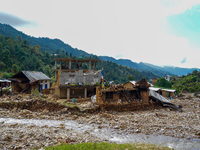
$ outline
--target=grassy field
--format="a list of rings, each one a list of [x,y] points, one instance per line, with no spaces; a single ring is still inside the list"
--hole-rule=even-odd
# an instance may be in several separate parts
[[[107,143],[81,143],[79,144],[72,145],[70,144],[61,144],[56,146],[50,147],[45,147],[45,150],[171,150],[170,148],[166,147],[159,146],[150,144],[137,143],[131,144],[125,144]]]

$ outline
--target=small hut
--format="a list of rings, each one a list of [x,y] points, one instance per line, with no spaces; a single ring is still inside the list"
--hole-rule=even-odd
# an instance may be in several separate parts
[[[123,85],[119,84],[121,85],[112,86],[106,89],[100,89],[100,87],[97,88],[96,95],[96,100],[97,104],[103,107],[108,108],[115,108],[115,106],[122,106],[126,109],[130,109],[142,107],[149,104],[149,90],[148,90],[150,85],[148,84],[147,80],[143,79],[140,81],[136,82],[133,84],[129,82],[128,82]]]
[[[30,71],[21,71],[10,78],[12,82],[11,87],[12,87],[12,91],[16,93],[22,92],[25,93],[30,94],[32,89],[36,89],[41,92],[45,89],[49,89],[50,87],[50,78],[43,73],[42,72]]]

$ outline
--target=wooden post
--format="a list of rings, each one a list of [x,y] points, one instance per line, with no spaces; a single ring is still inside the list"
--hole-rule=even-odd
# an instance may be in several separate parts
[[[89,61],[89,70],[91,70],[91,61]]]
[[[55,83],[57,80],[57,61],[55,59]]]
[[[71,99],[70,98],[70,88],[67,88],[67,100]]]
[[[69,62],[69,69],[71,69],[71,59]]]
[[[86,100],[87,96],[87,88],[85,88],[84,93],[84,97]]]

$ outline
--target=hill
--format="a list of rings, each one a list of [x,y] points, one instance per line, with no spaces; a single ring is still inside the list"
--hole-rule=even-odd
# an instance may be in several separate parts
[[[40,47],[40,51],[48,51],[50,54],[55,53],[60,55],[64,55],[67,52],[70,56],[74,56],[79,57],[79,56],[86,57],[94,57],[94,55],[88,53],[82,50],[77,49],[72,47],[69,45],[58,39],[52,39],[45,37],[47,38],[41,37],[43,38],[37,38],[24,34],[24,33],[17,30],[11,26],[6,24],[1,24],[0,22],[0,34],[1,34],[7,37],[11,37],[17,41],[19,37],[20,38],[27,42],[31,46],[39,45]],[[196,68],[188,69],[188,68],[168,67],[161,67],[146,63],[140,62],[141,63],[132,62],[131,60],[125,59],[118,59],[118,60],[114,58],[106,56],[98,56],[101,60],[113,62],[118,64],[119,65],[130,67],[134,69],[136,69],[142,73],[149,74],[149,72],[156,75],[157,76],[171,75],[175,74],[180,75],[186,75],[187,73],[191,73],[194,70],[196,70]]]
[[[177,92],[199,92],[200,90],[200,71],[195,70],[190,74],[189,74],[186,76],[182,76],[178,79],[175,79],[175,78],[171,80],[172,86],[173,88],[177,90]]]
[[[189,73],[191,73],[195,70],[200,70],[197,68],[182,68],[178,67],[162,66],[164,67],[154,65],[147,63],[139,62],[141,63],[132,62],[131,60],[125,59],[116,59],[112,57],[104,56],[99,56],[102,60],[111,61],[117,63],[117,64],[127,66],[137,70],[142,71],[147,70],[145,71],[150,71],[155,74],[159,76],[170,75],[174,75],[172,74],[179,75],[185,75]]]
[[[0,22],[0,34],[1,34],[8,37],[13,37],[13,39],[18,39],[18,35],[19,36],[24,40],[27,40],[31,46],[40,45],[40,50],[43,51],[49,51],[51,53],[56,53],[56,50],[60,49],[60,52],[63,51],[63,50],[68,52],[69,55],[70,53],[74,56],[82,56],[82,55],[86,56],[90,56],[91,55],[85,52],[86,51],[75,49],[77,48],[73,48],[68,44],[67,44],[62,41],[58,39],[53,39],[47,38],[41,37],[43,38],[37,38],[30,36],[27,35],[22,32],[21,32],[17,30],[11,26],[6,24],[1,24]]]
[[[2,76],[6,78],[8,78],[15,73],[16,73],[21,70],[36,71],[41,71],[43,72],[50,77],[54,77],[54,73],[52,69],[54,65],[55,61],[54,59],[59,57],[60,58],[77,58],[76,56],[68,55],[65,53],[55,56],[56,55],[52,55],[47,51],[40,51],[40,47],[38,44],[34,46],[31,46],[27,40],[22,40],[24,39],[19,38],[15,40],[11,37],[5,37],[2,35],[0,35],[0,77]],[[125,66],[119,65],[113,62],[109,61],[101,61],[97,66],[98,69],[102,69],[103,66],[104,70],[104,78],[108,81],[113,81],[116,83],[123,83],[127,82],[127,76],[130,75],[134,76],[134,80],[139,80],[143,78],[150,79],[156,77],[156,75],[150,72],[140,72],[131,68]],[[97,59],[99,57],[92,55],[91,54],[90,58]],[[86,56],[82,57],[85,58],[89,58]]]

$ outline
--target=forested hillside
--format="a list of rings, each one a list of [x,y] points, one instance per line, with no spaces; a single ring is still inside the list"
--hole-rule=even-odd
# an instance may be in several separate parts
[[[40,51],[47,51],[51,54],[55,53],[58,54],[63,55],[67,52],[69,55],[79,57],[79,56],[86,57],[94,57],[93,55],[86,52],[85,51],[74,48],[69,45],[58,39],[43,38],[37,38],[24,34],[24,33],[17,30],[11,26],[6,24],[1,24],[0,22],[0,34],[1,34],[7,37],[13,37],[13,39],[17,40],[19,35],[24,40],[29,41],[29,43],[32,47],[36,45],[40,45]],[[165,75],[170,75],[174,74],[181,75],[187,75],[185,74],[190,73],[197,68],[193,68],[189,69],[188,68],[168,67],[161,67],[146,63],[137,63],[127,59],[118,59],[118,60],[112,57],[104,56],[99,56],[100,59],[105,61],[109,61],[117,63],[117,64],[133,68],[133,69],[137,69],[138,71],[142,72],[143,75],[144,71],[146,73],[149,71],[156,75],[161,77]]]
[[[134,69],[137,69],[139,71],[150,71],[155,74],[161,77],[167,75],[174,75],[172,74],[179,75],[187,75],[185,74],[190,73],[195,70],[200,70],[197,68],[184,68],[168,66],[162,66],[164,67],[154,65],[147,63],[139,62],[141,63],[132,62],[131,60],[125,59],[115,59],[111,57],[105,56],[100,56],[101,59],[107,61],[107,60],[117,63],[117,64],[126,66],[130,67]]]
[[[28,40],[23,40],[19,35],[17,40],[15,40],[11,37],[5,37],[2,35],[0,35],[0,76],[6,77],[7,78],[21,70],[34,71],[41,71],[48,75],[49,77],[53,77],[54,75],[52,68],[54,66],[55,60],[54,62],[55,57],[66,58],[77,58],[76,56],[68,55],[67,51],[60,54],[56,56],[50,54],[49,51],[40,51],[40,46],[38,45],[32,46],[30,45]],[[139,72],[131,68],[124,66],[116,65],[118,64],[111,62],[107,61],[103,61],[97,65],[98,69],[104,69],[104,78],[108,81],[115,81],[115,83],[123,83],[127,81],[127,76],[130,75],[134,76],[135,81],[143,78],[150,79],[155,77],[155,75],[150,72]],[[85,56],[82,58],[89,58],[98,59],[98,57],[94,55],[90,55],[92,56]]]
[[[9,37],[5,37],[2,35],[0,35],[0,73],[4,72],[4,77],[8,77],[14,73],[18,72],[20,70],[43,71],[46,74],[51,77],[53,73],[51,67],[52,64],[53,66],[54,60],[53,56],[50,56],[49,52],[45,51],[40,52],[40,45],[30,46],[29,41],[25,40],[24,40],[19,36],[17,40],[13,40],[13,38]]]
[[[58,39],[41,38],[37,38],[30,36],[27,35],[22,32],[21,32],[17,30],[11,26],[6,24],[1,24],[0,22],[0,34],[1,34],[7,37],[13,37],[13,39],[17,39],[19,35],[20,35],[22,39],[27,40],[28,40],[30,45],[33,46],[38,45],[36,44],[40,45],[40,50],[43,51],[49,51],[51,53],[61,53],[67,51],[70,55],[70,53],[74,56],[80,56],[85,55],[83,56],[87,56],[91,55],[85,52],[86,51],[75,49],[77,48],[73,48],[68,44],[67,44],[62,41]]]
[[[196,70],[195,70],[190,74],[189,74],[186,76],[182,76],[178,79],[173,78],[171,81],[172,85],[172,88],[176,89],[178,93],[179,92],[199,92],[200,90],[200,70],[199,72]]]

